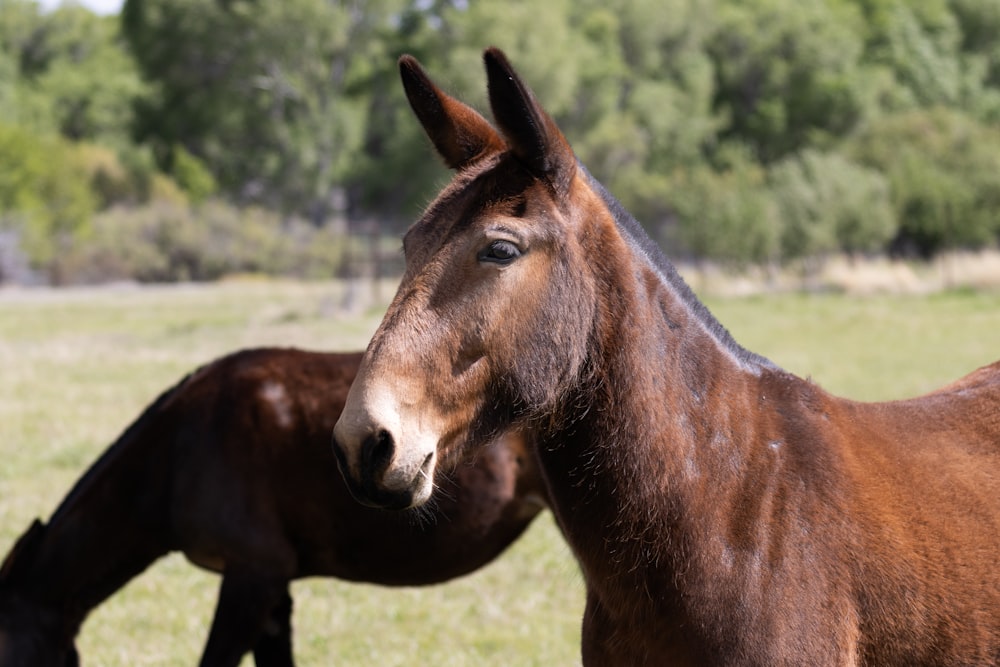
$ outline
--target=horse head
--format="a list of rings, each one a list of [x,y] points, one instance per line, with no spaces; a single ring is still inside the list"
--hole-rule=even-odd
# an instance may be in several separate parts
[[[68,621],[66,615],[56,610],[46,608],[41,602],[33,600],[26,587],[26,582],[30,568],[45,536],[45,525],[37,518],[17,541],[0,568],[0,667],[78,667],[79,658],[74,642],[73,624]]]
[[[604,207],[563,135],[498,49],[487,49],[484,58],[495,128],[476,111],[441,91],[410,56],[399,59],[402,81],[411,106],[437,151],[456,174],[403,239],[406,269],[395,298],[370,343],[334,434],[334,448],[346,481],[362,503],[397,509],[421,504],[432,494],[435,467],[445,465],[463,450],[484,444],[505,428],[545,418],[584,373],[593,327],[598,277],[585,264],[595,245],[611,242],[588,220]]]

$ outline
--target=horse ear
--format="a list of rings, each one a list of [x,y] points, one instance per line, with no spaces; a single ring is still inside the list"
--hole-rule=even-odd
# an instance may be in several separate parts
[[[44,533],[45,526],[37,517],[25,532],[16,542],[0,567],[0,585],[18,578],[19,572],[24,570],[32,562],[34,553],[41,543]]]
[[[484,52],[484,61],[487,72],[490,102],[494,116],[512,151],[536,176],[548,180],[558,191],[566,191],[576,168],[576,159],[571,148],[554,121],[538,103],[532,92],[516,73],[503,52],[492,46]]]
[[[453,169],[460,169],[489,153],[503,151],[506,147],[498,132],[475,110],[441,91],[428,77],[416,59],[407,54],[398,59],[403,86],[412,109],[434,145],[449,167]]]

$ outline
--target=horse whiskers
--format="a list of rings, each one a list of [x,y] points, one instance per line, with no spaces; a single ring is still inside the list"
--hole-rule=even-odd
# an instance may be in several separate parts
[[[423,529],[436,525],[442,519],[447,518],[439,509],[439,502],[436,495],[432,495],[431,499],[424,504],[407,510],[407,514],[410,526]]]
[[[433,490],[430,499],[422,505],[410,508],[407,512],[411,526],[425,528],[435,525],[442,520],[450,520],[442,510],[442,503],[456,504],[458,497],[453,490],[446,490],[446,486],[427,474],[423,469],[418,473],[431,482]],[[456,481],[449,476],[446,480],[449,486],[455,487]]]
[[[447,480],[447,486],[452,488],[449,489],[443,484],[436,479],[432,479],[433,488],[432,501],[439,498],[446,499],[453,502],[457,500],[457,495],[454,493],[457,488],[454,480],[450,476]],[[422,470],[421,474],[427,475]]]

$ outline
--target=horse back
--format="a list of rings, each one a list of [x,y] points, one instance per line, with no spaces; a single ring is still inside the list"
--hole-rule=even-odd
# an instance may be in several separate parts
[[[857,528],[851,552],[855,598],[862,618],[876,619],[861,651],[872,663],[887,662],[888,654],[904,655],[918,644],[932,653],[909,657],[923,663],[947,662],[955,656],[972,656],[983,664],[997,662],[1000,643],[1000,362],[980,369],[936,391],[914,399],[870,404],[844,403],[830,414],[837,423],[838,443],[845,469],[848,519]]]
[[[330,448],[330,434],[360,362],[360,353],[319,353],[287,348],[261,348],[241,351],[219,359],[192,375],[167,409],[176,415],[172,438],[174,480],[171,489],[171,524],[180,548],[194,563],[220,572],[230,563],[256,560],[262,567],[294,578],[302,567],[298,553],[315,553],[309,545],[291,543],[307,536],[330,515],[331,509],[350,500],[345,492],[339,497],[338,473]]]

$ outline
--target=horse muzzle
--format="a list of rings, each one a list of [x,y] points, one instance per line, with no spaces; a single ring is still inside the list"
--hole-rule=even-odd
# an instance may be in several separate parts
[[[407,461],[397,450],[395,438],[386,429],[377,429],[358,438],[334,431],[333,450],[338,466],[350,493],[359,503],[371,507],[390,510],[402,510],[423,504],[430,496],[433,490],[433,479],[436,455],[433,450],[416,460]]]

